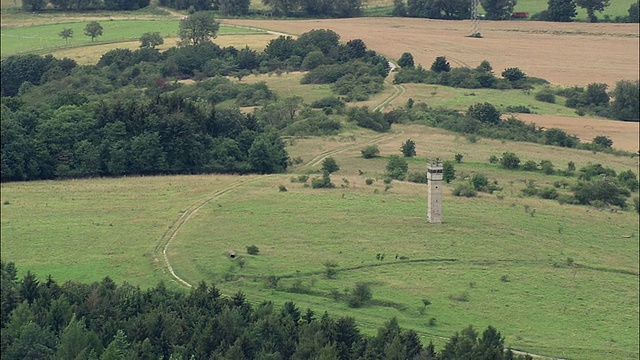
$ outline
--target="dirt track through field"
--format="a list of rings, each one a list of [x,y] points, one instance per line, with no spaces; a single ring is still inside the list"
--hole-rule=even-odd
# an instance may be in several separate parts
[[[596,82],[607,83],[611,90],[619,80],[637,80],[639,76],[639,29],[637,24],[620,24],[560,23],[525,21],[481,21],[479,29],[484,38],[466,38],[470,30],[470,21],[451,21],[405,18],[354,18],[350,19],[305,20],[247,20],[235,19],[223,20],[225,24],[262,28],[297,35],[313,29],[330,29],[336,31],[344,42],[359,37],[371,48],[393,59],[398,59],[404,51],[412,53],[416,62],[428,68],[437,56],[445,56],[454,65],[475,67],[483,60],[488,60],[498,75],[507,67],[518,67],[530,76],[545,78],[553,84],[570,85],[585,85]]]

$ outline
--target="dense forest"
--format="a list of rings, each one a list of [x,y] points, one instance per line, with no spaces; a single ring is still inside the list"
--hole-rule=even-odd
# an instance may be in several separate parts
[[[353,317],[332,318],[327,313],[317,314],[311,309],[303,311],[289,301],[281,306],[268,302],[253,304],[240,292],[227,297],[214,286],[202,282],[187,293],[167,289],[163,283],[145,290],[126,284],[118,285],[109,278],[88,285],[71,281],[60,284],[49,276],[43,283],[28,271],[18,280],[16,264],[2,262],[0,266],[1,306],[1,346],[3,359],[235,359],[443,359],[531,359],[530,355],[518,356],[504,346],[504,339],[496,329],[490,326],[480,335],[471,326],[452,336],[441,351],[436,351],[431,343],[424,347],[416,331],[401,328],[394,317],[373,336],[364,335],[358,328]]]
[[[242,77],[255,73],[309,70],[303,82],[333,84],[334,91],[345,98],[361,100],[381,90],[383,81],[390,68],[386,59],[367,48],[361,40],[353,40],[341,45],[338,34],[328,30],[314,30],[295,39],[282,36],[271,41],[262,53],[249,49],[222,48],[209,41],[170,49],[163,52],[148,46],[137,50],[117,49],[106,52],[95,66],[79,66],[71,59],[56,59],[51,56],[21,55],[3,59],[0,68],[2,103],[1,181],[137,174],[223,173],[273,173],[285,171],[290,163],[280,134],[323,134],[335,132],[341,125],[321,109],[308,108],[302,113],[300,98],[280,99],[264,84],[236,84],[224,76]],[[242,113],[240,106],[265,106],[254,113]],[[189,79],[203,80],[192,86],[183,85],[180,80]]]

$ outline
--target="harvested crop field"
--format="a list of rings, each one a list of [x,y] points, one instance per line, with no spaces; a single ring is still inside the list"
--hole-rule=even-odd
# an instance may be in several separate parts
[[[468,21],[449,21],[407,18],[354,18],[350,19],[307,20],[225,20],[223,23],[256,27],[298,35],[313,29],[330,29],[339,33],[343,41],[360,38],[371,48],[391,58],[398,59],[404,51],[412,53],[416,62],[428,67],[437,56],[446,56],[453,66],[476,66],[483,60],[488,60],[498,74],[507,67],[520,67],[527,75],[546,79],[555,85],[585,85],[596,82],[607,83],[612,90],[618,80],[636,80],[639,76],[639,29],[637,24],[583,23],[560,23],[525,21],[482,21],[478,28],[484,38],[467,38],[472,24]]]
[[[529,114],[518,114],[517,118],[526,122],[532,122],[541,127],[548,128],[559,128],[564,130],[568,133],[576,136],[584,142],[589,142],[595,137],[601,135],[608,136],[613,142],[613,147],[617,149],[635,152],[639,150],[639,122],[628,122],[588,118],[579,118],[551,115]]]

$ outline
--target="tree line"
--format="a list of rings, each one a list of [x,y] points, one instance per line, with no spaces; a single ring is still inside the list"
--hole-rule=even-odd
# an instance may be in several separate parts
[[[603,20],[608,21],[637,23],[639,19],[638,15],[639,6],[637,2],[630,5],[627,16],[612,19],[606,16],[602,19],[598,19],[596,12],[603,12],[610,4],[610,0],[547,0],[547,9],[531,16],[532,20],[563,22],[571,22],[577,14],[576,9],[580,7],[586,10],[589,22],[597,22]],[[471,15],[471,3],[467,0],[406,0],[394,0],[392,15],[395,16],[455,20],[469,19]],[[511,19],[514,8],[517,4],[517,0],[481,0],[480,4],[485,12],[484,17],[489,20],[502,20]]]
[[[28,271],[19,279],[15,263],[2,261],[0,265],[1,300],[0,309],[1,346],[3,359],[190,359],[436,359],[531,359],[530,355],[518,356],[504,346],[504,337],[491,325],[480,334],[471,326],[452,336],[441,351],[436,351],[432,343],[424,346],[415,330],[402,329],[395,318],[391,319],[372,336],[362,334],[352,317],[333,318],[326,313],[317,314],[311,309],[301,310],[291,301],[280,306],[270,302],[252,304],[241,291],[226,297],[215,286],[201,282],[187,293],[168,289],[163,283],[145,290],[125,283],[120,286],[108,277],[99,282],[88,284],[71,281],[59,283],[49,275],[44,282]]]
[[[44,9],[50,4],[53,9],[65,11],[92,10],[134,10],[141,9],[148,6],[151,0],[22,0],[22,8],[26,11],[40,11]]]
[[[13,56],[2,60],[0,70],[2,97],[2,120],[1,171],[2,181],[139,174],[220,173],[269,173],[286,171],[289,159],[279,135],[319,135],[336,133],[341,127],[339,120],[330,118],[330,108],[304,108],[300,98],[280,99],[264,84],[235,84],[222,76],[232,75],[241,78],[252,73],[305,69],[310,71],[303,81],[311,83],[334,83],[334,91],[346,98],[361,99],[382,89],[382,82],[388,71],[388,63],[383,57],[368,49],[360,39],[341,44],[337,34],[328,30],[314,30],[295,39],[283,36],[273,39],[261,54],[247,47],[239,50],[232,47],[221,48],[210,41],[218,27],[199,28],[188,25],[197,13],[182,21],[184,45],[161,52],[154,48],[153,36],[142,35],[140,50],[114,49],[104,54],[95,66],[78,66],[73,60],[33,55]],[[239,106],[263,106],[252,114],[240,113]],[[187,78],[203,80],[192,86],[184,86],[176,80]],[[217,105],[226,101],[236,103],[232,108]]]

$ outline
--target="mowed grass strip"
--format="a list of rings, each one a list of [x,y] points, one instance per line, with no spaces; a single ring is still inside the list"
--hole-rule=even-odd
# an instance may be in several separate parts
[[[92,43],[91,38],[83,34],[87,22],[59,23],[61,24],[10,28],[4,28],[1,34],[2,42],[1,53],[2,57],[18,54],[31,53],[41,54],[65,48],[90,46],[98,44],[124,42],[139,39],[141,35],[147,32],[158,32],[164,37],[176,37],[179,27],[179,19],[169,20],[127,20],[99,21],[100,25],[104,28],[103,35],[98,37]],[[254,34],[260,31],[221,25],[218,35],[237,34]],[[68,44],[58,35],[65,28],[73,29],[73,35]]]

